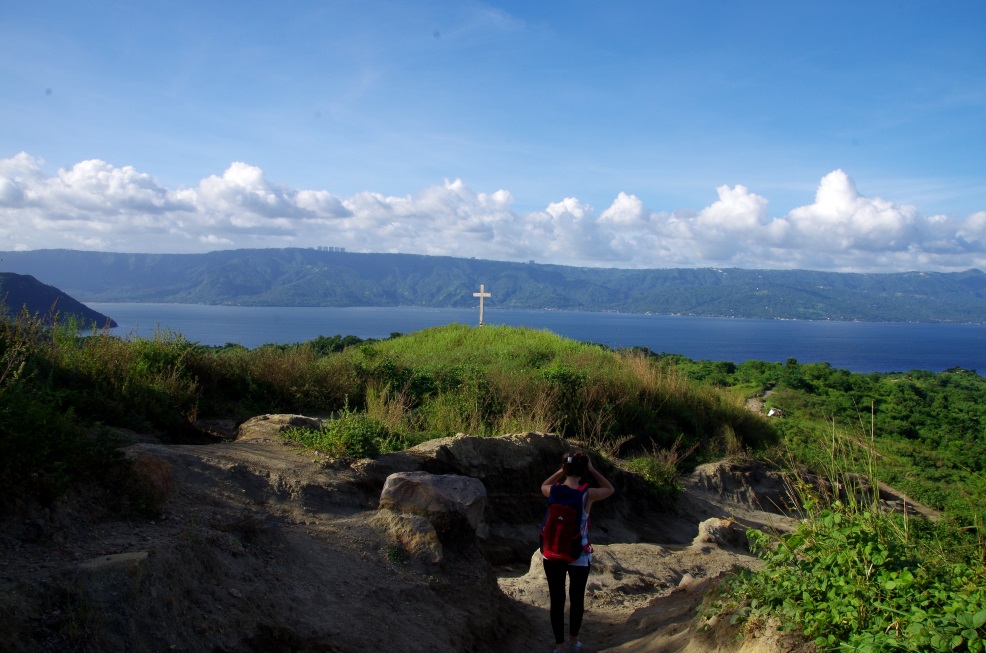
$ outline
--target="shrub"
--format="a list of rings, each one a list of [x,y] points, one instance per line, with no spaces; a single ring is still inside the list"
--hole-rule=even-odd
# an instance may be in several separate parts
[[[733,620],[779,619],[783,628],[799,630],[823,650],[882,651],[985,651],[986,637],[986,577],[980,565],[922,557],[916,544],[904,538],[893,517],[870,510],[852,511],[836,503],[772,546],[758,530],[748,534],[760,544],[765,563],[763,571],[742,573],[726,583],[724,592],[738,601]]]
[[[372,458],[378,456],[385,444],[392,441],[393,435],[384,424],[363,413],[351,410],[347,406],[338,416],[323,423],[322,428],[317,430],[300,428],[287,430],[283,436],[333,457],[350,456],[361,458]]]
[[[945,519],[936,523],[882,511],[874,491],[880,484],[873,472],[872,455],[867,459],[853,458],[858,450],[833,434],[827,480],[813,485],[795,475],[790,494],[802,505],[803,517],[794,533],[774,538],[753,529],[747,535],[765,562],[760,572],[743,571],[724,582],[720,595],[703,606],[706,613],[732,612],[732,622],[762,623],[775,618],[783,629],[800,631],[824,651],[986,651],[986,549],[976,535]],[[865,475],[852,472],[861,464],[867,465]]]

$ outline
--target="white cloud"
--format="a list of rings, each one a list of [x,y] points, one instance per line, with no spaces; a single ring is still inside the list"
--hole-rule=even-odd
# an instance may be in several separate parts
[[[747,231],[763,226],[767,221],[767,199],[750,192],[747,188],[741,185],[731,188],[722,185],[717,190],[719,200],[699,212],[696,219],[698,224],[711,231],[720,231],[726,233]]]
[[[843,170],[836,170],[823,178],[817,192],[814,204],[797,208],[791,211],[787,219],[793,230],[806,242],[812,243],[816,249],[836,251],[848,250],[897,251],[914,245],[921,219],[913,206],[898,206],[880,198],[867,198],[860,195],[852,179]]]
[[[813,203],[793,209],[787,215],[770,217],[768,199],[742,185],[718,187],[716,201],[696,210],[651,211],[638,196],[621,191],[601,213],[574,196],[548,203],[543,210],[521,213],[514,209],[510,191],[475,192],[458,178],[403,197],[364,191],[343,199],[321,189],[295,189],[269,181],[261,168],[235,161],[221,174],[208,176],[191,188],[168,189],[146,173],[98,160],[83,161],[49,176],[43,171],[44,161],[24,153],[0,160],[0,236],[10,249],[71,248],[142,252],[190,252],[229,248],[331,245],[358,251],[401,252],[521,261],[530,259],[566,265],[631,267],[722,266],[757,268],[800,268],[847,271],[954,270],[986,266],[986,210],[962,219],[943,215],[923,216],[915,207],[861,194],[851,178],[839,169],[821,179]]]
[[[970,244],[977,244],[980,250],[986,249],[986,211],[981,211],[971,215],[958,230],[957,235],[964,241]]]

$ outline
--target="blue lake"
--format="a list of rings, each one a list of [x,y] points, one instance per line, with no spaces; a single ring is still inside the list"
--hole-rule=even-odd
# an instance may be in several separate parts
[[[794,357],[801,363],[822,362],[855,372],[885,372],[917,370],[941,371],[955,366],[986,373],[986,325],[762,320],[581,312],[503,310],[487,307],[484,316],[486,324],[500,324],[549,330],[565,337],[617,347],[646,346],[657,352],[680,354],[692,359],[741,362],[751,360],[781,362]],[[438,309],[407,307],[350,307],[346,308],[213,306],[174,304],[88,303],[90,307],[113,318],[121,325],[113,332],[119,336],[150,337],[157,328],[177,331],[191,341],[207,345],[240,344],[249,348],[269,343],[291,343],[307,341],[322,335],[353,335],[363,338],[386,338],[393,332],[410,333],[434,326],[456,323],[475,325],[478,321],[478,309]]]

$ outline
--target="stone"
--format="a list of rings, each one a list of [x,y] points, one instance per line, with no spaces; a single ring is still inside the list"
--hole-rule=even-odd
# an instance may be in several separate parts
[[[401,472],[388,476],[381,494],[379,507],[390,509],[396,512],[420,515],[433,523],[440,534],[445,526],[453,528],[459,520],[465,521],[474,533],[481,527],[486,503],[486,490],[482,482],[475,478],[448,474],[438,475],[421,472]]]
[[[303,428],[316,430],[321,428],[322,420],[317,418],[300,415],[282,414],[268,414],[252,418],[241,424],[237,432],[236,440],[240,441],[261,439],[274,440],[280,440],[282,432],[295,428]]]
[[[230,419],[201,419],[194,421],[193,426],[198,430],[222,441],[231,441],[237,439],[238,430],[235,421]]]
[[[440,564],[443,559],[443,546],[433,525],[427,518],[419,515],[395,512],[389,509],[383,508],[374,515],[371,522],[380,527],[387,533],[390,540],[401,548],[413,559],[435,565]]]
[[[148,557],[148,551],[137,551],[133,552],[106,555],[88,560],[79,564],[78,568],[83,571],[96,572],[120,570],[134,571],[140,568],[144,564]]]
[[[698,533],[693,541],[693,546],[699,546],[711,544],[721,547],[748,549],[748,543],[745,529],[738,523],[730,519],[710,518],[700,523],[698,527]]]

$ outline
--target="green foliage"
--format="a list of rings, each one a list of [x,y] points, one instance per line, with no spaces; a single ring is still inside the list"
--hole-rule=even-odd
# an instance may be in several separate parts
[[[840,497],[818,497],[801,491],[807,515],[795,533],[773,541],[761,533],[750,532],[766,561],[762,572],[740,574],[725,584],[723,595],[705,610],[734,610],[734,620],[757,624],[774,617],[786,628],[801,631],[825,651],[985,651],[986,627],[986,547],[979,535],[986,520],[986,484],[983,473],[986,456],[986,378],[960,368],[937,374],[915,371],[904,374],[855,374],[823,364],[801,364],[792,358],[783,364],[748,361],[731,370],[719,363],[675,358],[678,369],[691,378],[737,390],[784,410],[786,417],[775,421],[786,457],[850,488],[854,483],[846,470],[862,469],[872,487],[878,479],[947,514],[936,522],[903,518],[879,512],[870,501],[857,501],[853,489]]]
[[[122,460],[113,440],[104,433],[91,433],[76,416],[71,393],[51,382],[51,364],[43,355],[51,350],[52,340],[49,329],[41,318],[23,312],[14,320],[0,320],[0,514],[17,499],[34,499],[49,503],[74,483],[93,482],[116,476]]]
[[[918,501],[957,516],[967,524],[986,519],[986,398],[986,378],[960,367],[940,373],[920,371],[888,374],[860,374],[832,368],[829,364],[801,364],[790,358],[785,364],[749,361],[736,365],[731,374],[723,363],[672,358],[679,372],[697,381],[763,397],[766,407],[782,407],[787,417],[774,423],[775,429],[781,433],[786,450],[807,465],[823,465],[831,455],[832,428],[848,430],[859,454],[874,447],[873,470],[882,478]]]
[[[322,428],[317,430],[300,428],[290,429],[284,433],[284,437],[298,442],[333,457],[350,456],[361,458],[374,458],[393,441],[393,436],[384,424],[363,413],[352,411],[347,407],[337,416],[324,422]]]
[[[337,334],[331,337],[323,336],[318,336],[314,340],[310,341],[309,345],[318,355],[323,356],[333,353],[337,353],[342,351],[347,347],[359,345],[365,340],[352,335],[342,336]]]
[[[750,531],[750,538],[757,543],[765,563],[762,571],[737,574],[724,585],[721,596],[704,608],[709,614],[721,610],[733,611],[733,622],[777,618],[784,629],[800,631],[825,651],[986,651],[986,575],[981,560],[972,555],[935,555],[934,540],[908,532],[906,521],[867,507],[848,507],[838,502],[803,521],[796,531],[773,543],[760,531]],[[974,543],[963,551],[983,553]]]
[[[682,463],[693,451],[681,451],[681,438],[671,448],[665,449],[654,448],[647,454],[633,456],[625,460],[624,464],[627,470],[643,478],[650,493],[658,499],[669,500],[676,498],[683,489],[680,480]]]

